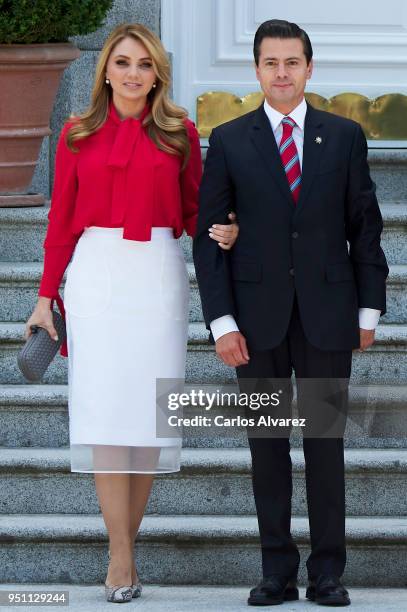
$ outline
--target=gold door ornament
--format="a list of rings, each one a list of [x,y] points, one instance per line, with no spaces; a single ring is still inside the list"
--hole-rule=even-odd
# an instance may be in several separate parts
[[[305,97],[310,104],[318,109],[334,113],[354,120],[361,124],[367,139],[372,140],[407,140],[407,95],[397,93],[385,94],[374,99],[355,93],[342,93],[327,99],[315,93],[306,92]],[[209,137],[212,129],[218,125],[243,115],[257,108],[264,100],[263,92],[254,92],[242,97],[226,92],[214,91],[204,93],[197,98],[197,127],[200,137],[204,138]]]

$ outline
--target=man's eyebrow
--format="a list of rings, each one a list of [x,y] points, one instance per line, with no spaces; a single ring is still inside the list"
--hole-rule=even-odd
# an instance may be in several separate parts
[[[269,56],[264,58],[263,57],[264,61],[271,60],[278,60],[278,58],[276,57]],[[296,60],[300,60],[300,57],[294,56],[292,57],[286,58],[285,61]]]

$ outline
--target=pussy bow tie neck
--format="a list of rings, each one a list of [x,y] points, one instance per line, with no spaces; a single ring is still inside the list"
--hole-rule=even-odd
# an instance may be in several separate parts
[[[154,152],[155,146],[142,126],[142,122],[151,109],[147,103],[140,117],[136,119],[131,117],[121,120],[112,101],[109,105],[109,116],[117,127],[113,144],[108,157],[107,165],[114,170],[112,194],[112,204],[111,221],[113,226],[124,226],[123,238],[148,242],[151,238],[151,232],[154,198]],[[138,210],[135,215],[134,207]],[[134,214],[127,214],[132,210]]]

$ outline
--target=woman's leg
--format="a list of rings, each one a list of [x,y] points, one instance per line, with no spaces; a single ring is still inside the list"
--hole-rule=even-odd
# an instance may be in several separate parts
[[[130,585],[132,576],[133,543],[130,533],[130,474],[126,473],[95,473],[95,482],[97,495],[105,524],[108,532],[111,557],[106,582],[109,586],[118,585]]]
[[[131,468],[140,470],[140,473],[136,473],[130,474],[130,530],[132,545],[134,545],[150,494],[154,477],[154,473],[157,469],[161,450],[159,447],[132,447]],[[137,581],[137,574],[134,561],[133,560],[132,575],[133,584]]]
[[[154,474],[132,473],[95,473],[95,483],[100,506],[108,532],[111,561],[106,581],[107,585],[122,584],[134,584],[137,580],[137,573],[135,568],[133,547],[147,504],[154,478]],[[118,447],[99,447],[94,449],[94,462],[95,468],[104,469],[110,468],[125,469],[130,467],[154,471],[160,455],[160,448],[138,448],[126,449]]]
[[[132,546],[134,545],[145,510],[153,484],[154,474],[130,474],[130,530]],[[132,574],[132,579],[133,585],[137,580],[137,573],[133,557]]]

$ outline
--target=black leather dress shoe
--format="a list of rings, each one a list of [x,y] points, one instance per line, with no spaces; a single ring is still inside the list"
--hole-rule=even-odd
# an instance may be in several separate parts
[[[341,583],[339,577],[332,575],[320,575],[314,580],[309,580],[309,585],[306,592],[306,598],[321,605],[342,606],[351,604],[348,592]]]
[[[299,594],[296,579],[288,578],[284,576],[274,574],[264,578],[257,586],[250,591],[250,595],[248,599],[248,604],[260,606],[281,604],[285,601],[299,600]]]

